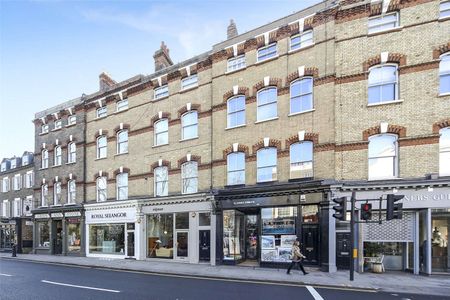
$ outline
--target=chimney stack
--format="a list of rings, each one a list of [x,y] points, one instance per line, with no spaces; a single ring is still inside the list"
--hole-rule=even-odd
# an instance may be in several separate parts
[[[238,33],[236,25],[233,19],[232,20],[231,18],[230,23],[227,29],[227,39],[230,39],[238,35]]]
[[[102,72],[99,76],[99,85],[100,91],[105,91],[117,83],[117,82],[112,79],[106,72]]]
[[[174,64],[173,63],[169,55],[169,50],[165,44],[164,45],[164,41],[162,41],[161,44],[160,49],[156,51],[154,55],[153,56],[155,64],[155,72],[170,66]]]

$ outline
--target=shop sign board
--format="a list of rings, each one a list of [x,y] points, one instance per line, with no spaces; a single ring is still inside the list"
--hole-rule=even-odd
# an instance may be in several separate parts
[[[107,209],[98,210],[86,211],[85,216],[86,214],[86,223],[94,224],[97,223],[109,223],[132,222],[136,222],[136,207],[131,208],[127,208]]]

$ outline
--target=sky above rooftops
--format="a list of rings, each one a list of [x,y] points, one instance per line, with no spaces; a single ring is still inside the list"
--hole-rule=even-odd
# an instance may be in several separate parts
[[[105,70],[117,83],[139,74],[148,75],[154,72],[153,55],[163,39],[169,48],[172,61],[176,63],[210,50],[213,45],[226,39],[226,29],[232,17],[235,21],[240,34],[320,2],[320,0],[249,0],[159,1],[53,1],[35,0],[31,1],[0,1],[0,158],[18,156],[27,150],[34,151],[34,126],[31,122],[35,113],[80,96],[98,91],[98,75]]]

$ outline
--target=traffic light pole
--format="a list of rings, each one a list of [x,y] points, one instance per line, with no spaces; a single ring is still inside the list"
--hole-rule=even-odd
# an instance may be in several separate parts
[[[354,229],[355,225],[355,211],[356,193],[352,191],[351,200],[351,206],[350,233],[350,241],[352,252],[351,250],[350,261],[350,281],[354,281],[354,265],[355,255],[357,258],[357,248],[354,247],[355,238],[354,237],[355,233]]]

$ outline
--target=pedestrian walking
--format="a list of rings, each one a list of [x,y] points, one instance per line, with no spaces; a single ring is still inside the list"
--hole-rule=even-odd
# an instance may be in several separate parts
[[[306,272],[302,263],[303,258],[305,258],[305,257],[300,251],[300,244],[298,240],[296,240],[293,245],[292,248],[291,253],[291,257],[292,261],[287,270],[287,274],[290,274],[290,271],[294,265],[298,265],[296,266],[302,271],[304,275],[305,275],[309,274]]]

